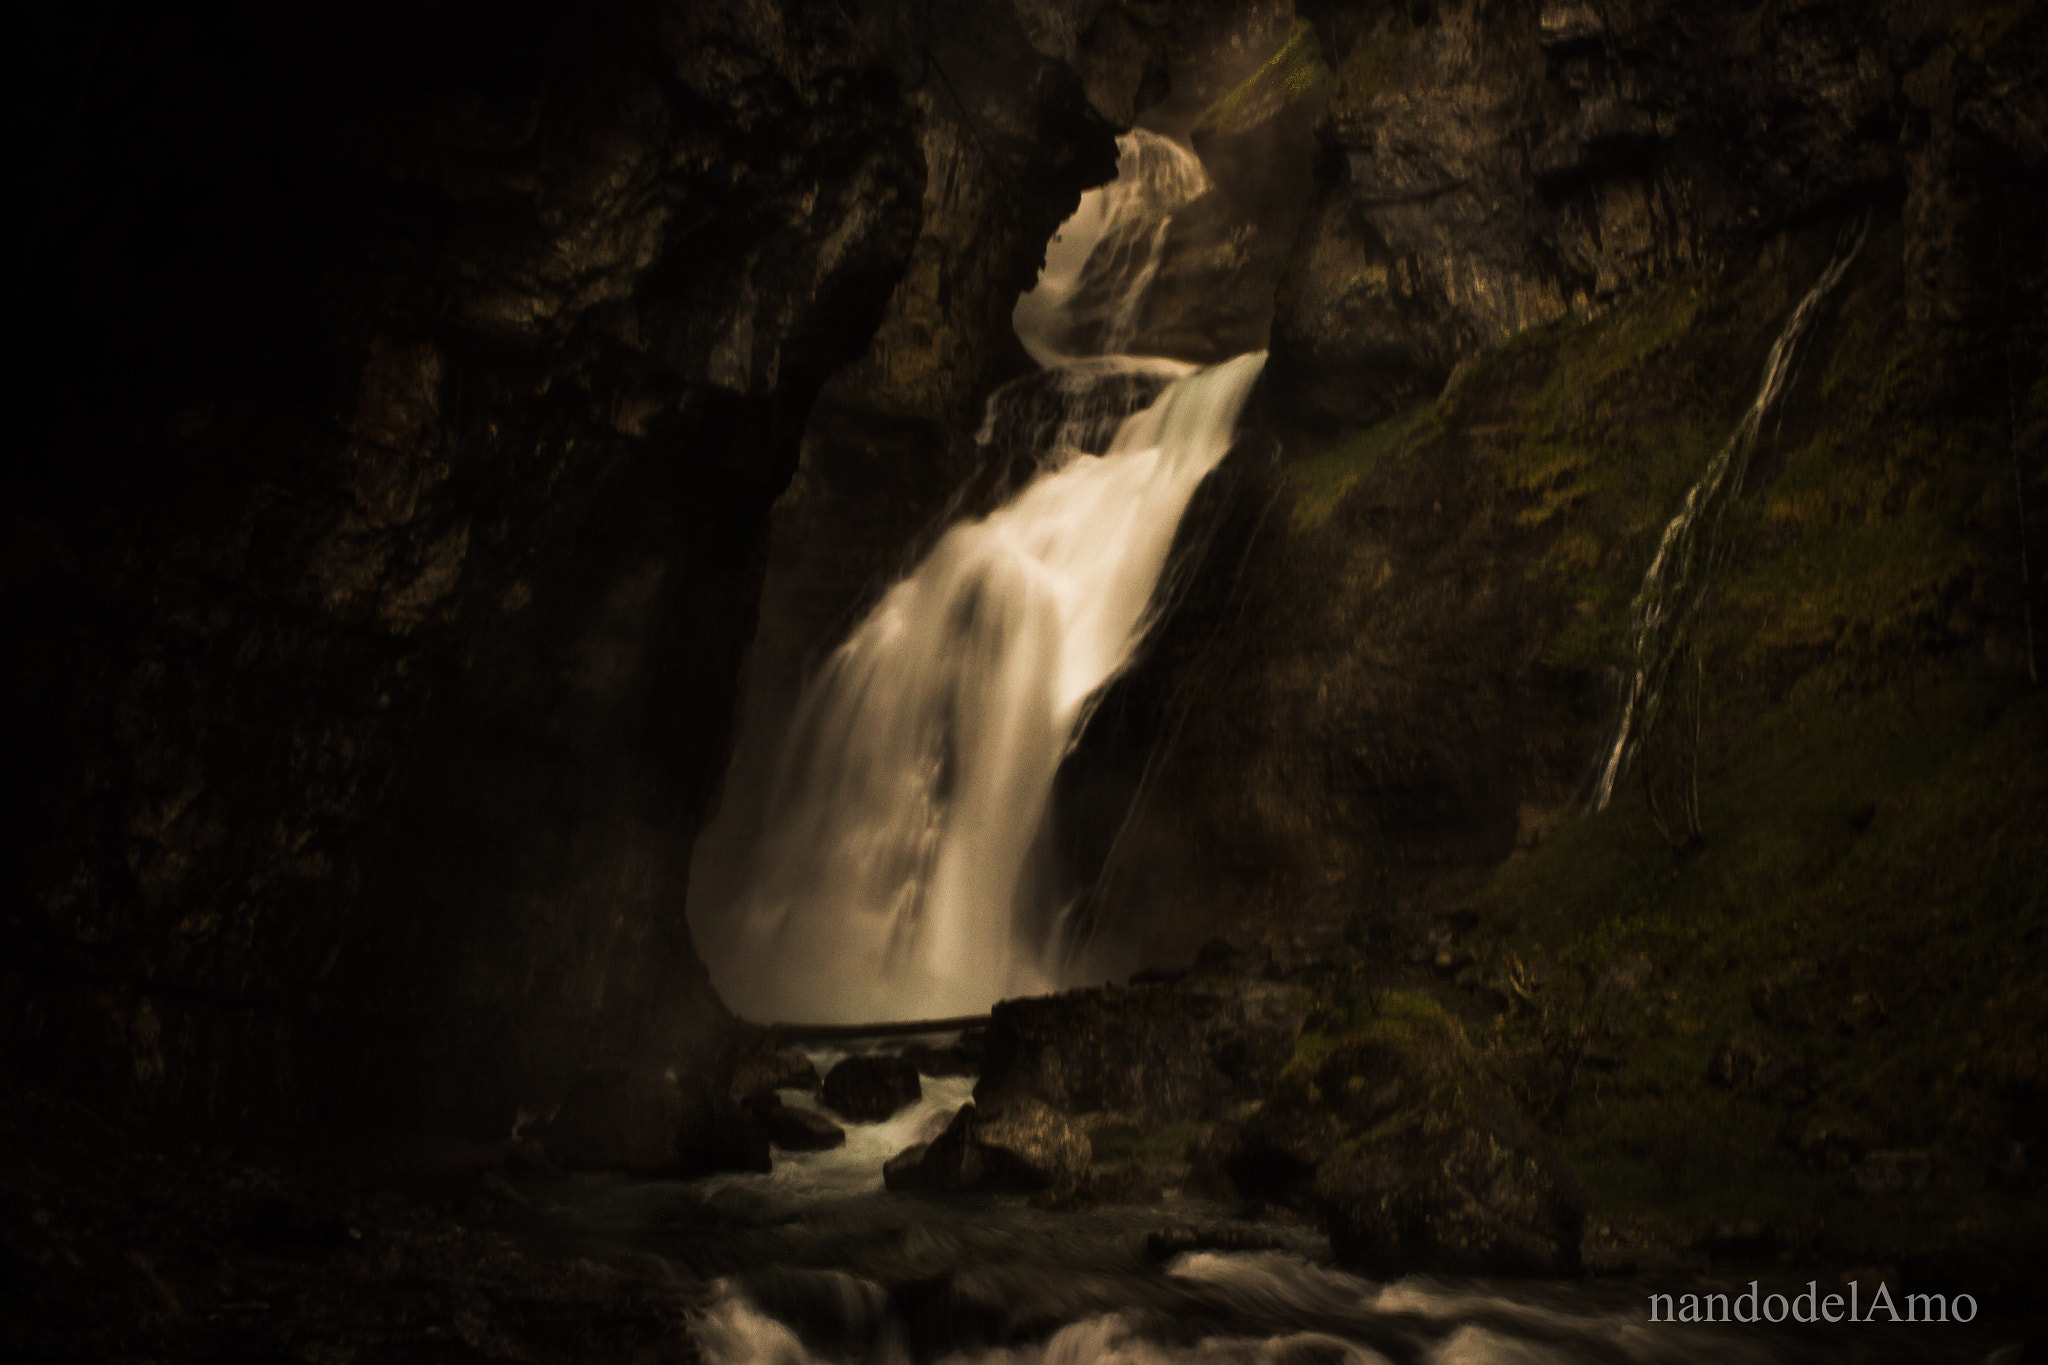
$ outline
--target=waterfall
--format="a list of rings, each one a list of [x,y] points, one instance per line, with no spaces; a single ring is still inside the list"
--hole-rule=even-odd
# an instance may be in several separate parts
[[[1629,611],[1630,670],[1624,678],[1617,722],[1593,796],[1592,808],[1603,811],[1655,718],[1665,678],[1684,644],[1687,629],[1705,594],[1704,574],[1694,574],[1704,531],[1711,549],[1711,533],[1730,499],[1738,494],[1767,412],[1776,403],[1791,374],[1796,351],[1823,301],[1838,285],[1860,251],[1869,230],[1867,215],[1845,233],[1832,260],[1791,314],[1769,352],[1755,397],[1724,444],[1717,450],[1665,528]]]
[[[947,530],[923,561],[884,594],[805,688],[785,745],[745,891],[732,908],[691,907],[698,938],[722,994],[743,1014],[792,1021],[877,1020],[978,1012],[1006,995],[1041,992],[1056,983],[1059,953],[1044,864],[1053,778],[1098,691],[1128,665],[1150,622],[1152,603],[1177,527],[1196,488],[1228,452],[1237,418],[1266,359],[1256,351],[1206,369],[1170,359],[1112,353],[1136,335],[1173,213],[1208,186],[1199,161],[1181,144],[1140,129],[1121,138],[1118,179],[1089,193],[1050,245],[1039,284],[1017,302],[1013,325],[1044,373],[992,396],[980,439],[1030,443],[1038,472],[1005,506]]]

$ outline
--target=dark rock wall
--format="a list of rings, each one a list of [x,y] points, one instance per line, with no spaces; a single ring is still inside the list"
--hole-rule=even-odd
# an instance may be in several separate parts
[[[2015,69],[1996,61],[1975,70],[1976,106],[1958,119],[1950,85],[1956,56],[1986,24],[2007,25],[2018,10],[1954,3],[1702,7],[1550,0],[1539,4],[1307,5],[1331,48],[1338,86],[1325,136],[1325,199],[1283,306],[1276,384],[1298,419],[1335,427],[1373,420],[1436,390],[1458,360],[1540,322],[1597,308],[1650,280],[1710,262],[1772,228],[1908,188],[1917,205],[1959,169],[1987,155],[2039,159],[2042,139]]]
[[[726,757],[733,684],[758,597],[768,510],[791,476],[815,393],[869,344],[920,240],[939,88],[912,67],[907,7],[622,1],[590,6],[320,6],[279,19],[234,7],[52,24],[28,102],[51,153],[15,282],[35,352],[23,369],[5,575],[9,791],[3,1043],[8,1061],[64,1085],[211,1123],[324,1109],[367,1122],[408,1114],[502,1135],[521,1106],[547,1107],[586,1065],[701,1060],[727,1029],[681,917],[689,842]],[[1013,175],[1033,186],[1062,164],[1085,176],[1092,143],[1012,136]],[[988,71],[986,101],[1035,108],[1042,69]]]

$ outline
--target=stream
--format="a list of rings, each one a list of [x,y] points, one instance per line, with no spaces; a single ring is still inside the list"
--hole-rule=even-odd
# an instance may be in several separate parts
[[[1165,1365],[1169,1362],[1277,1365],[1748,1365],[1824,1362],[2016,1362],[2019,1326],[1985,1317],[1970,1325],[1691,1325],[1649,1321],[1651,1292],[1738,1290],[1760,1272],[1775,1284],[1788,1273],[1723,1270],[1688,1284],[1623,1277],[1572,1281],[1477,1280],[1415,1275],[1380,1283],[1336,1268],[1318,1228],[1284,1211],[1245,1209],[1170,1191],[1159,1204],[1042,1208],[1020,1195],[930,1195],[886,1192],[881,1165],[904,1148],[935,1135],[973,1091],[973,1077],[924,1077],[922,1100],[882,1123],[848,1124],[846,1145],[821,1152],[775,1152],[773,1171],[670,1182],[576,1177],[552,1189],[547,1219],[554,1231],[596,1249],[656,1256],[680,1274],[712,1284],[711,1298],[690,1330],[709,1365]],[[877,1044],[806,1049],[822,1074],[851,1051],[883,1050]],[[785,1089],[785,1104],[817,1108],[814,1095]]]

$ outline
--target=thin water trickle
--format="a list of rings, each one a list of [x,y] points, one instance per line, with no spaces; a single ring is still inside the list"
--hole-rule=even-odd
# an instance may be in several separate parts
[[[790,730],[746,889],[734,907],[691,907],[697,937],[723,998],[752,1017],[811,1022],[887,1020],[979,1011],[1004,997],[1055,987],[1061,972],[1043,850],[1054,777],[1099,690],[1129,664],[1151,621],[1152,599],[1192,493],[1229,451],[1238,416],[1265,362],[1259,351],[1204,369],[1177,360],[1103,352],[1131,343],[1174,213],[1208,186],[1201,164],[1184,145],[1141,130],[1123,137],[1118,179],[1088,195],[1051,245],[1040,283],[1016,305],[1015,329],[1031,354],[1054,374],[1054,417],[1001,393],[991,400],[984,438],[1028,440],[1040,472],[1004,507],[950,528],[916,569],[888,590],[806,688]],[[1131,413],[1133,386],[1155,385],[1156,396]],[[1104,421],[1119,402],[1128,416]]]
[[[1860,251],[1869,231],[1867,216],[1846,233],[1833,259],[1790,315],[1768,354],[1756,394],[1731,434],[1708,463],[1665,528],[1631,606],[1629,620],[1629,669],[1623,680],[1615,730],[1607,747],[1591,803],[1593,810],[1604,810],[1655,716],[1669,669],[1680,651],[1705,589],[1703,560],[1710,551],[1712,533],[1729,499],[1738,494],[1766,416],[1780,397],[1792,373],[1797,350],[1825,299],[1835,290]]]

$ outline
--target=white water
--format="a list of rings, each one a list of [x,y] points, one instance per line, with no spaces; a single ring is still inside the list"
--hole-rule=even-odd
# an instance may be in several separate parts
[[[805,689],[771,792],[768,819],[741,903],[722,912],[692,906],[697,935],[722,996],[748,1016],[793,1021],[869,1021],[979,1012],[1004,996],[1046,991],[1059,977],[1056,924],[1040,867],[1054,775],[1100,689],[1128,665],[1150,622],[1151,602],[1189,498],[1229,450],[1237,417],[1266,359],[1259,351],[1204,370],[1165,358],[1076,353],[1093,334],[1101,345],[1128,345],[1174,212],[1207,186],[1199,162],[1181,145],[1142,130],[1124,136],[1118,180],[1089,194],[1051,246],[1039,285],[1016,306],[1016,332],[1039,363],[1056,369],[1066,417],[1040,433],[1040,472],[1014,499],[985,518],[952,526],[920,565],[888,591]],[[1154,402],[1122,422],[1105,450],[1087,451],[1088,430],[1103,426],[1092,393],[1138,376],[1167,385]]]
[[[1797,349],[1822,303],[1838,285],[1860,251],[1868,231],[1868,218],[1860,223],[1788,319],[1769,353],[1755,397],[1726,442],[1709,462],[1666,527],[1631,606],[1629,636],[1631,668],[1623,683],[1620,713],[1593,796],[1592,809],[1604,810],[1659,707],[1663,682],[1684,641],[1684,631],[1700,603],[1703,586],[1695,576],[1695,560],[1700,557],[1702,530],[1717,522],[1727,497],[1738,493],[1765,417],[1790,378]]]
[[[1656,1365],[1763,1365],[1806,1356],[1758,1333],[1736,1334],[1671,1324],[1647,1325],[1640,1298],[1604,1302],[1547,1293],[1548,1286],[1465,1285],[1417,1276],[1382,1285],[1284,1253],[1193,1253],[1181,1256],[1164,1269],[1165,1297],[1208,1331],[1163,1330],[1174,1314],[1112,1310],[1080,1316],[1030,1344],[957,1351],[939,1357],[943,1365],[1385,1365],[1389,1358],[1375,1342],[1423,1365],[1568,1365],[1588,1361],[1622,1361]],[[887,1292],[878,1284],[844,1273],[813,1287],[814,1296],[832,1290],[845,1306],[832,1317],[867,1326],[865,1350],[810,1350],[791,1328],[752,1302],[743,1285],[729,1279],[716,1282],[713,1301],[692,1321],[692,1334],[708,1365],[818,1365],[849,1358],[867,1365],[910,1365],[913,1357],[886,1319]]]
[[[851,1122],[828,1108],[812,1093],[791,1089],[777,1092],[786,1106],[818,1113],[843,1127],[847,1138],[841,1146],[815,1151],[775,1151],[771,1172],[714,1175],[696,1182],[700,1191],[714,1197],[727,1189],[750,1192],[792,1208],[802,1208],[808,1201],[880,1193],[884,1187],[883,1169],[887,1161],[910,1147],[936,1138],[973,1094],[975,1077],[922,1077],[920,1099],[883,1121],[874,1123]],[[846,1054],[814,1049],[809,1052],[821,1076]]]

